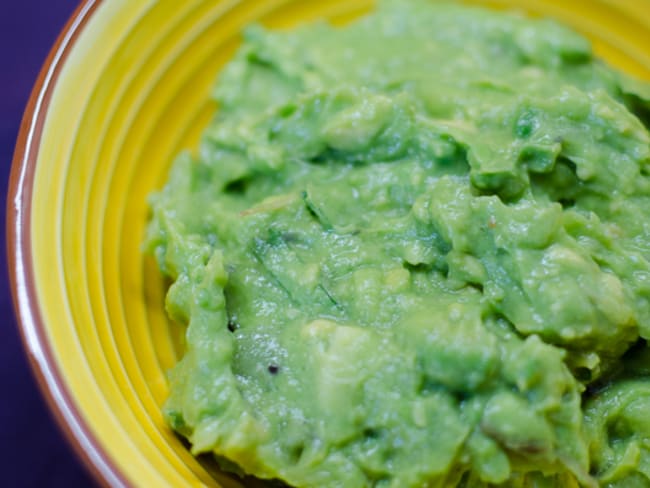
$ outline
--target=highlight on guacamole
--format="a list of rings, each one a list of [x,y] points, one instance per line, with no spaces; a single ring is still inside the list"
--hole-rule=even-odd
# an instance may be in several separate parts
[[[320,23],[278,33],[254,25],[245,31],[243,45],[221,75],[213,94],[220,107],[196,154],[180,155],[165,187],[151,198],[152,214],[146,245],[171,283],[165,302],[170,318],[186,325],[186,354],[170,374],[171,393],[164,410],[170,426],[190,441],[193,454],[211,453],[224,469],[301,487],[572,487],[650,487],[650,248],[650,86],[620,74],[594,57],[588,40],[555,22],[424,0],[381,2],[376,12],[343,28]]]

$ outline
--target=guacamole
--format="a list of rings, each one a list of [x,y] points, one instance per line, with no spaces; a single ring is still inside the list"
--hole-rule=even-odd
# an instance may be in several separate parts
[[[555,22],[424,0],[382,1],[374,13],[343,28],[318,23],[279,33],[255,25],[245,30],[243,46],[220,76],[213,95],[220,106],[197,151],[179,155],[164,189],[151,197],[152,215],[146,245],[171,283],[165,303],[170,318],[186,326],[186,354],[170,374],[171,393],[164,410],[170,426],[190,441],[193,454],[211,453],[224,469],[301,487],[600,486],[650,487],[650,224],[650,86],[620,74],[594,57],[588,40]]]

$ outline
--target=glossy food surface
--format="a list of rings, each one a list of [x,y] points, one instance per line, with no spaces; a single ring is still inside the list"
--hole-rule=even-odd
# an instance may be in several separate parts
[[[187,326],[185,356],[171,374],[171,396],[165,407],[167,421],[191,441],[193,453],[213,452],[224,468],[303,486],[434,486],[553,483],[559,486],[645,480],[650,454],[639,440],[650,433],[635,413],[650,405],[644,398],[619,407],[610,400],[644,389],[644,379],[624,383],[628,349],[644,362],[650,325],[650,134],[645,124],[650,113],[650,86],[614,71],[594,57],[589,41],[555,22],[419,0],[383,2],[377,12],[342,29],[321,23],[282,33],[254,27],[245,30],[245,43],[222,73],[213,94],[220,107],[197,152],[179,157],[164,190],[151,199],[154,216],[146,242],[163,272],[173,280],[165,304],[172,319]],[[608,416],[583,413],[583,402]],[[625,422],[614,437],[610,425]]]
[[[166,423],[160,409],[170,395],[166,372],[178,362],[184,350],[182,327],[168,320],[164,310],[164,282],[154,260],[141,252],[149,213],[146,196],[164,186],[172,160],[184,149],[195,148],[218,107],[209,99],[215,78],[240,45],[242,28],[256,21],[269,28],[286,29],[322,19],[344,26],[374,7],[371,0],[260,0],[112,1],[88,0],[82,4],[57,45],[34,92],[17,144],[10,188],[8,231],[12,281],[28,354],[59,417],[102,482],[114,486],[259,486],[251,478],[242,482],[217,470],[209,455],[194,457]],[[650,81],[650,54],[646,46],[650,33],[650,0],[468,0],[495,9],[514,8],[536,17],[552,17],[573,27],[591,40],[596,54],[626,72]]]

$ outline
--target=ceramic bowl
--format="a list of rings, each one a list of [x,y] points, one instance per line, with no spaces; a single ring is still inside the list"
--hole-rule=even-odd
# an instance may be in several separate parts
[[[214,470],[210,463],[191,457],[185,444],[164,424],[160,409],[168,393],[165,373],[179,359],[182,330],[168,322],[163,308],[164,284],[153,261],[140,253],[148,215],[147,194],[163,185],[171,161],[180,150],[196,147],[201,132],[218,108],[208,98],[216,76],[238,45],[240,28],[255,20],[274,27],[286,27],[318,18],[344,23],[373,7],[371,0],[87,0],[78,7],[47,60],[28,105],[16,149],[8,205],[8,246],[13,291],[27,352],[42,389],[80,456],[104,484],[112,486],[239,486],[243,484]],[[517,8],[533,15],[547,15],[568,23],[591,38],[598,54],[630,73],[650,80],[650,0],[492,0],[475,2],[498,8]]]

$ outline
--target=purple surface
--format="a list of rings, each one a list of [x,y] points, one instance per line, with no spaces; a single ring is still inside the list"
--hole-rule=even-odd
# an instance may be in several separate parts
[[[80,463],[49,412],[32,376],[19,336],[12,305],[7,272],[4,228],[3,224],[0,248],[0,373],[0,487],[79,487],[94,486],[93,480]],[[80,0],[19,0],[15,1],[3,1],[0,10],[0,151],[2,202],[6,200],[7,184],[14,147],[23,111],[41,66],[63,26]]]

